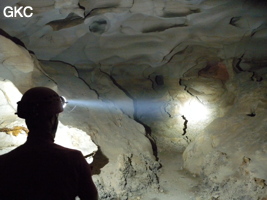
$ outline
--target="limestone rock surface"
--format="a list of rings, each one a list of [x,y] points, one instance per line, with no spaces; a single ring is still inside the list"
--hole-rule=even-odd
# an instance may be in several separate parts
[[[159,178],[160,164],[159,151],[184,152],[185,168],[203,179],[201,199],[251,199],[255,195],[261,200],[266,199],[266,175],[262,166],[266,165],[265,111],[266,107],[267,25],[267,6],[265,1],[257,0],[242,0],[238,1],[226,0],[164,0],[47,0],[1,0],[0,5],[1,10],[6,6],[33,6],[33,14],[32,18],[6,18],[0,12],[0,77],[11,81],[21,93],[34,86],[44,86],[52,88],[67,98],[69,103],[60,119],[62,123],[80,129],[90,136],[98,148],[93,164],[95,165],[94,177],[102,199],[138,199],[147,188],[158,188],[162,185]],[[9,115],[17,105],[14,101],[11,108],[9,105],[0,117],[3,122],[11,123],[15,120]]]
[[[264,166],[267,164],[266,155],[267,155],[266,146],[267,137],[265,133],[266,131],[266,109],[267,105],[266,96],[266,81],[258,82],[250,80],[251,73],[243,73],[238,75],[229,87],[237,93],[235,103],[229,111],[224,116],[213,121],[206,127],[186,149],[183,155],[185,160],[184,167],[193,173],[203,176],[206,180],[206,184],[210,184],[210,187],[218,189],[211,191],[206,192],[223,199],[228,199],[241,198],[240,195],[244,198],[251,199],[257,198],[261,199],[267,192],[266,182],[267,174]]]

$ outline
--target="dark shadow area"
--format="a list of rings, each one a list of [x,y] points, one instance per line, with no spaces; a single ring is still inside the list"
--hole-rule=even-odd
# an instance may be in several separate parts
[[[142,30],[142,33],[149,33],[158,32],[162,32],[172,28],[187,27],[187,25],[185,24],[177,24],[179,25],[165,26],[158,26],[150,28],[145,28],[147,29]]]
[[[26,48],[26,47],[22,41],[15,37],[10,36],[9,34],[2,29],[0,29],[0,35],[1,35],[9,39],[15,43],[25,48]]]
[[[75,26],[76,26],[83,23],[84,20],[85,19],[79,16],[74,13],[70,13],[65,19],[61,19],[48,22],[46,25],[48,25],[52,27],[54,31],[58,31],[62,29],[69,28]]]
[[[23,42],[19,39],[10,35],[2,29],[0,27],[0,35],[1,35],[9,39],[14,42],[14,43],[23,47],[27,50],[29,51],[29,53],[34,55],[34,52],[27,49],[27,48]]]
[[[252,112],[246,115],[250,117],[255,117],[256,115],[256,113]]]
[[[183,134],[181,135],[185,135],[187,131],[187,125],[188,121],[184,115],[180,116],[183,118],[184,122]]]
[[[107,163],[108,165],[109,160],[103,153],[101,150],[101,149],[98,145],[98,150],[94,156],[94,159],[92,165],[91,163],[92,171],[92,175],[96,175],[95,174],[99,175],[101,172],[101,168],[103,168]]]
[[[142,122],[136,119],[135,119],[136,121],[144,126],[146,134],[146,136],[148,139],[150,141],[153,152],[154,157],[155,156],[157,162],[159,160],[158,155],[158,150],[157,145],[155,140],[152,136],[152,131],[150,127]]]

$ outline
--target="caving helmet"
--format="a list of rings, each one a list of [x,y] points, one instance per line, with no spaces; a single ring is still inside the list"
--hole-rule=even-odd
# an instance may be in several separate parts
[[[25,92],[23,96],[22,97],[21,101],[17,102],[18,106],[17,107],[17,113],[18,117],[26,119],[29,118],[41,116],[47,116],[57,114],[63,111],[64,109],[65,104],[67,103],[64,97],[60,96],[53,90],[49,88],[43,87],[34,87]]]

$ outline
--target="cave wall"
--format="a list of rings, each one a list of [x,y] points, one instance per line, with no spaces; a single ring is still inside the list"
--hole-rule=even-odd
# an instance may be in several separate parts
[[[0,7],[18,5],[29,5],[33,7],[34,16],[30,18],[6,18],[0,15],[1,41],[0,50],[1,54],[0,77],[9,80],[23,93],[30,87],[42,85],[54,89],[72,100],[61,117],[62,123],[79,128],[89,134],[109,162],[101,170],[101,174],[94,177],[102,198],[129,198],[129,194],[141,194],[149,184],[152,188],[159,188],[158,176],[160,164],[157,158],[157,150],[170,149],[184,151],[184,167],[191,172],[202,177],[206,182],[202,195],[204,200],[210,196],[241,199],[256,195],[262,199],[266,191],[266,175],[261,168],[266,162],[266,139],[264,130],[266,101],[265,88],[267,53],[266,5],[264,1],[196,0],[184,1],[94,0],[55,0],[45,1],[15,0],[13,1],[1,1]],[[224,192],[234,186],[240,188],[236,194],[232,193],[227,196]],[[208,168],[211,163],[219,168]],[[249,182],[248,188],[244,182]]]

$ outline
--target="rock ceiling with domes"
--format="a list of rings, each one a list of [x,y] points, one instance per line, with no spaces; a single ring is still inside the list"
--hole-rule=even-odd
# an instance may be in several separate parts
[[[161,66],[172,61],[174,56],[179,57],[189,46],[201,46],[211,48],[220,59],[227,59],[232,57],[243,58],[243,62],[255,56],[255,44],[257,48],[257,58],[264,58],[266,50],[266,46],[262,40],[266,32],[266,3],[262,1],[250,1],[246,0],[240,1],[185,0],[175,1],[149,0],[144,1],[138,0],[100,0],[96,1],[88,0],[59,0],[53,1],[29,0],[1,1],[1,4],[8,5],[32,6],[34,15],[29,18],[1,18],[1,28],[10,35],[17,38],[23,42],[27,49],[35,53],[38,58],[44,60],[58,60],[72,64],[79,64],[88,63],[106,65],[128,64],[132,65],[145,64],[154,67]]]
[[[0,0],[0,110],[2,114],[0,121],[0,133],[6,134],[2,130],[15,130],[14,127],[24,127],[23,122],[14,116],[16,101],[19,94],[34,86],[43,86],[50,87],[68,98],[69,104],[61,115],[60,141],[64,131],[72,133],[68,137],[74,139],[73,146],[89,152],[96,151],[96,146],[91,142],[91,138],[98,148],[93,164],[97,170],[94,177],[101,199],[140,199],[149,188],[153,191],[177,191],[165,188],[160,175],[167,165],[161,162],[162,153],[174,152],[182,156],[183,169],[201,178],[201,184],[190,194],[202,200],[211,199],[258,199],[263,200],[267,198],[266,147],[267,69],[267,2],[259,0],[96,0]],[[30,17],[5,17],[3,11],[6,6],[31,7],[25,14],[34,14]],[[0,143],[0,149],[10,143],[10,136]],[[162,192],[162,199],[167,199],[168,192]],[[85,149],[92,144],[94,150]],[[90,137],[83,137],[85,131]]]

